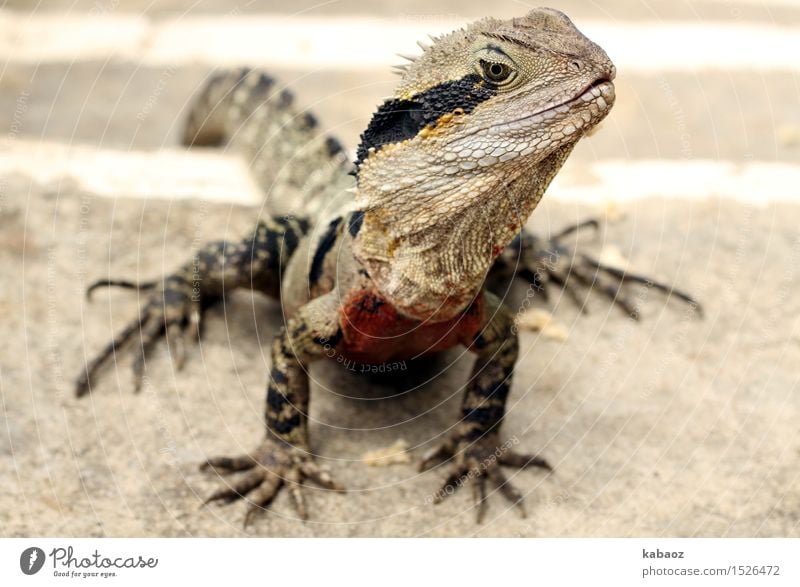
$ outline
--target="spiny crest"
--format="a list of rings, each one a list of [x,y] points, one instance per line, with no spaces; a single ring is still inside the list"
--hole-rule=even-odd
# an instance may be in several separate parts
[[[418,46],[423,49],[423,53],[413,58],[406,55],[400,56],[411,61],[401,69],[395,66],[396,73],[400,73],[403,78],[394,96],[407,99],[432,87],[450,81],[457,80],[473,72],[469,54],[470,46],[478,34],[498,27],[501,21],[493,18],[485,18],[451,32],[439,35],[429,35],[431,44],[418,42]]]

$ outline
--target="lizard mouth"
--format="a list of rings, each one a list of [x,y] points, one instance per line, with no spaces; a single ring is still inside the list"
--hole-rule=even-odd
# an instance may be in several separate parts
[[[580,100],[586,102],[594,102],[599,106],[601,111],[606,111],[610,109],[615,99],[615,91],[614,86],[611,80],[607,78],[602,78],[592,83],[578,96],[572,100],[568,101],[567,104],[574,103]]]
[[[528,115],[497,125],[498,129],[507,125],[529,122],[533,119],[537,121],[553,118],[560,114],[564,114],[574,109],[574,105],[580,107],[581,101],[588,106],[591,102],[597,107],[598,115],[604,115],[609,111],[615,100],[614,84],[607,78],[600,78],[589,84],[576,96]]]
[[[609,77],[603,77],[595,80],[587,85],[571,97],[560,102],[552,102],[542,109],[511,120],[489,125],[474,129],[462,136],[452,139],[445,144],[449,145],[469,139],[480,133],[486,133],[490,135],[502,135],[508,133],[516,135],[521,132],[527,132],[531,127],[546,126],[554,119],[572,113],[581,113],[569,126],[572,130],[569,135],[579,129],[584,133],[594,127],[607,115],[615,100],[615,92],[613,83]],[[533,147],[527,147],[519,153],[525,155],[534,151]],[[576,133],[576,138],[582,135]]]
[[[606,84],[610,84],[613,85],[610,79],[605,77],[596,80],[587,86],[581,94],[582,95],[596,87],[602,86]]]
[[[565,100],[548,104],[545,108],[518,118],[479,128],[472,131],[466,135],[453,140],[458,141],[482,132],[486,132],[491,135],[502,134],[510,132],[515,133],[546,123],[555,118],[572,112],[581,112],[580,121],[575,121],[574,126],[587,131],[603,119],[613,105],[615,98],[614,84],[607,76],[597,79],[584,87],[580,92]]]

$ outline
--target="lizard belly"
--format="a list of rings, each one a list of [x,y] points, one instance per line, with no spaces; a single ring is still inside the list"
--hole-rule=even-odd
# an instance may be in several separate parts
[[[469,344],[475,334],[483,324],[484,302],[482,293],[460,314],[444,322],[425,322],[404,317],[384,298],[374,290],[356,290],[346,298],[340,309],[340,323],[342,338],[335,351],[351,361],[370,364],[415,357],[443,351],[460,344]]]

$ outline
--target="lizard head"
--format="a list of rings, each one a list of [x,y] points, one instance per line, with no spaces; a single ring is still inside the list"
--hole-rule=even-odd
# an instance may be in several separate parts
[[[484,19],[462,29],[435,39],[433,45],[403,69],[403,77],[394,95],[379,107],[361,138],[357,154],[357,204],[364,213],[364,225],[370,229],[356,246],[356,255],[378,279],[378,286],[389,293],[409,288],[408,280],[419,273],[419,264],[446,257],[447,269],[438,278],[452,287],[463,287],[465,297],[474,296],[494,258],[521,228],[577,141],[605,117],[614,103],[614,66],[604,51],[578,31],[569,18],[556,10],[541,8],[513,20]],[[424,262],[426,252],[433,257]]]

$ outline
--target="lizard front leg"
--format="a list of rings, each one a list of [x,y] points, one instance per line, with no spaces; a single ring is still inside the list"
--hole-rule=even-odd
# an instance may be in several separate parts
[[[633,319],[639,319],[639,311],[625,294],[622,287],[625,283],[640,283],[692,305],[698,313],[702,315],[700,304],[690,295],[671,286],[647,277],[606,265],[588,254],[578,254],[564,242],[566,238],[585,228],[600,229],[598,220],[591,219],[567,227],[549,238],[542,238],[523,229],[496,259],[487,279],[487,287],[492,291],[500,293],[514,277],[524,278],[547,301],[549,288],[560,288],[585,313],[586,306],[578,291],[579,287],[601,293]]]
[[[471,341],[465,341],[477,356],[462,404],[461,418],[450,438],[423,458],[419,469],[427,470],[446,460],[450,462],[449,472],[444,484],[434,496],[433,503],[438,503],[466,483],[472,483],[476,503],[478,523],[482,521],[486,510],[486,481],[491,480],[502,495],[517,506],[521,514],[525,515],[522,496],[507,479],[500,466],[551,468],[545,460],[536,455],[526,455],[514,452],[512,442],[500,442],[499,429],[505,414],[505,407],[518,354],[518,342],[512,315],[497,297],[485,291],[487,321]]]
[[[266,437],[252,453],[235,457],[213,457],[201,465],[201,469],[212,469],[220,473],[244,472],[241,477],[212,494],[205,503],[216,501],[231,502],[247,496],[249,505],[244,522],[246,527],[257,512],[269,505],[285,486],[301,519],[308,519],[308,514],[301,487],[307,479],[328,490],[345,491],[315,462],[308,439],[309,379],[307,371],[309,364],[334,348],[341,335],[338,325],[335,300],[332,296],[323,296],[302,307],[298,312],[275,337],[271,349],[271,363],[265,409]]]

